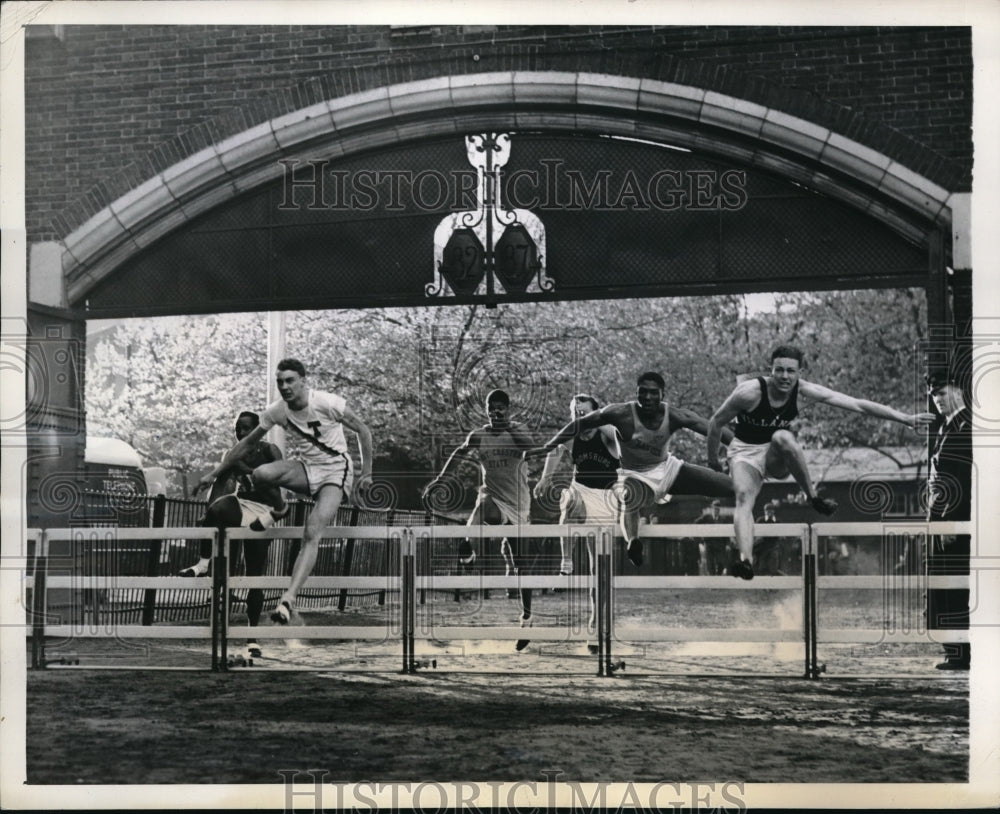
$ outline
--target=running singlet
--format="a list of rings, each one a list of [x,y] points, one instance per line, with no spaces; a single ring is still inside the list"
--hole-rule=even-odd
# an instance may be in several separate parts
[[[318,464],[327,464],[339,456],[347,456],[348,448],[341,421],[347,404],[343,397],[322,391],[310,390],[306,407],[298,411],[289,409],[285,401],[280,399],[270,404],[260,419],[260,427],[266,431],[275,426],[280,426],[288,430],[286,439],[290,453],[288,457]]]
[[[769,443],[774,432],[780,429],[787,429],[797,416],[797,401],[798,383],[793,387],[787,402],[781,407],[776,409],[769,403],[766,381],[762,376],[757,378],[761,391],[761,402],[750,412],[742,412],[737,415],[734,433],[738,440],[752,444],[764,444]]]
[[[479,437],[478,455],[484,474],[484,488],[487,494],[494,496],[514,506],[526,507],[530,506],[530,499],[525,462],[522,458],[522,450],[518,448],[509,432],[503,431],[494,433],[486,429]]]
[[[671,434],[669,427],[669,406],[663,401],[664,414],[661,424],[655,429],[651,430],[642,424],[636,411],[636,406],[634,401],[631,405],[634,429],[631,439],[620,441],[621,457],[621,468],[625,470],[639,471],[651,469],[660,464],[668,457],[667,447]]]
[[[604,441],[602,434],[599,429],[590,439],[585,440],[579,437],[573,439],[572,457],[575,468],[574,480],[579,484],[593,488],[605,489],[617,482],[617,473],[620,463],[609,451]]]

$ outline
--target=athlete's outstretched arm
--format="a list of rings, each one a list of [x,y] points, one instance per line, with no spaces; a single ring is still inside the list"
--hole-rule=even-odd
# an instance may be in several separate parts
[[[907,414],[886,405],[867,400],[856,398],[817,384],[799,380],[799,392],[804,396],[812,400],[846,410],[889,420],[908,425],[914,428],[932,423],[935,416],[930,412]]]
[[[508,425],[508,430],[516,445],[519,449],[524,450],[534,448],[535,442],[527,432],[522,425],[513,422]]]
[[[461,458],[467,458],[478,446],[479,430],[472,430],[463,443],[454,449],[445,462],[439,474],[432,479],[423,490],[424,498],[428,497],[430,493],[439,482],[447,473],[456,457]]]
[[[246,456],[264,436],[266,432],[262,427],[257,426],[227,452],[222,461],[209,473],[200,479],[194,488],[193,493],[196,494],[203,489],[207,488],[219,477],[226,472],[235,464]]]
[[[344,425],[356,433],[358,437],[362,461],[362,467],[359,479],[363,480],[370,477],[372,469],[373,447],[373,438],[369,428],[350,407],[345,407],[341,420]]]
[[[613,458],[620,459],[621,455],[618,435],[614,427],[610,425],[603,425],[599,431],[601,434],[605,447]]]
[[[710,421],[688,409],[670,407],[670,426],[671,432],[682,428],[691,430],[707,437],[710,430]],[[720,433],[721,444],[728,445],[734,436],[732,430],[723,424]]]
[[[717,409],[708,422],[706,438],[708,465],[716,471],[723,471],[719,458],[719,453],[724,433],[728,433],[727,445],[732,439],[732,432],[727,426],[741,412],[752,410],[759,401],[759,387],[754,379],[738,384],[722,405]]]
[[[580,418],[572,420],[557,432],[550,440],[540,447],[536,447],[525,452],[525,457],[538,455],[547,454],[562,444],[584,431],[610,425],[620,430],[624,417],[623,407],[627,409],[628,405],[614,404],[592,412]]]
[[[536,498],[541,498],[545,493],[549,483],[554,474],[557,470],[567,450],[565,445],[560,444],[548,453],[544,463],[543,470],[533,491]]]

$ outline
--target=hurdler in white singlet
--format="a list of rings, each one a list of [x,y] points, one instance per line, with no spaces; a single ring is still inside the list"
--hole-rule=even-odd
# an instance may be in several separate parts
[[[625,470],[640,471],[651,469],[662,463],[668,456],[667,447],[671,434],[669,426],[669,406],[663,402],[664,416],[658,427],[650,429],[642,424],[636,410],[635,402],[631,404],[634,429],[632,437],[628,440],[620,440],[621,468]]]
[[[657,428],[650,429],[642,424],[638,416],[635,403],[631,403],[634,428],[632,438],[620,441],[621,462],[620,483],[627,477],[635,477],[645,483],[652,489],[656,502],[665,502],[669,500],[668,493],[682,466],[682,461],[666,451],[671,436],[669,406],[663,401],[664,416]]]

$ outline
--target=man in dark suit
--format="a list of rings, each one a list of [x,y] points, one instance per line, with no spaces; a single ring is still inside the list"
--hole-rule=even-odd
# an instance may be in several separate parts
[[[962,390],[945,371],[936,371],[927,376],[928,394],[939,416],[937,433],[933,441],[928,480],[927,520],[969,521],[971,509],[972,453],[972,429],[971,412],[966,406]],[[929,629],[952,629],[969,630],[969,589],[929,588],[927,592],[927,623]],[[931,538],[927,561],[927,575],[969,575],[970,535],[938,535]],[[935,666],[943,670],[969,670],[971,646],[967,643],[946,643],[944,647],[947,659]]]

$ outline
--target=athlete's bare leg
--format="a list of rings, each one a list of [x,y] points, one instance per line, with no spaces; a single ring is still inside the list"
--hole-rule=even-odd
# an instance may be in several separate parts
[[[207,507],[205,515],[200,522],[200,526],[217,528],[236,527],[242,525],[242,512],[238,499],[233,495],[226,495],[212,500]],[[178,575],[192,577],[205,575],[209,572],[212,556],[213,542],[209,539],[201,541],[199,545],[199,561],[193,565],[181,570]]]
[[[819,512],[826,515],[832,514],[837,508],[836,502],[817,496],[803,452],[793,434],[786,430],[778,430],[774,434],[767,452],[765,469],[769,477],[783,478],[789,473],[806,494],[812,506]]]
[[[279,607],[272,615],[272,619],[287,622],[287,616],[280,613],[281,605],[286,604],[290,611],[303,584],[312,572],[317,558],[319,543],[323,535],[323,530],[333,522],[343,497],[343,490],[339,487],[328,484],[321,487],[315,498],[315,503],[306,521],[301,547],[294,563],[289,587],[279,600]],[[255,482],[282,487],[304,494],[311,493],[304,466],[299,461],[277,461],[257,467],[253,474]]]
[[[506,575],[509,576],[516,571],[517,567],[509,540],[506,537],[501,540],[500,550],[505,566]]]
[[[243,551],[246,575],[247,577],[261,576],[265,574],[270,543],[269,539],[248,539],[243,541]],[[255,588],[248,591],[246,603],[249,626],[257,626],[264,606],[264,589]]]
[[[761,483],[744,482],[740,488],[736,486],[737,472],[733,472],[731,477],[707,468],[684,463],[669,491],[674,494],[696,494],[714,497],[727,497],[736,495],[736,510],[734,517],[738,544],[742,552],[745,546],[749,552],[744,558],[747,562],[746,569],[738,565],[734,574],[748,580],[752,578],[753,506]]]
[[[289,587],[281,598],[281,602],[288,602],[290,607],[294,607],[294,603],[298,592],[313,570],[317,557],[319,544],[323,536],[324,529],[333,523],[343,497],[343,490],[339,487],[329,484],[322,487],[315,497],[315,503],[306,521],[301,547],[294,563]]]
[[[565,505],[559,519],[559,525],[581,522],[585,522],[586,518],[582,502],[576,493],[570,487],[564,494]],[[572,550],[573,540],[571,536],[562,536],[560,540],[560,557],[561,561],[559,572],[562,575],[572,574],[573,568]]]
[[[522,576],[530,576],[537,572],[537,563],[540,553],[538,540],[534,538],[524,538],[510,535],[509,539],[511,547],[515,572]],[[532,588],[519,587],[521,609],[520,626],[529,629],[532,625]],[[531,641],[527,638],[516,640],[515,649],[519,652],[525,649]]]
[[[753,509],[764,480],[763,475],[748,463],[736,461],[730,463],[730,471],[735,491],[734,528],[736,542],[742,559],[752,562],[754,535],[754,524]]]
[[[502,525],[504,521],[503,515],[489,495],[481,495],[467,521],[466,526]],[[475,562],[476,553],[470,538],[462,538],[459,542],[459,564],[470,565]],[[512,558],[510,554],[510,546],[506,539],[499,535],[501,539],[500,548],[503,559],[508,568],[508,577],[512,564]]]
[[[674,481],[669,490],[670,494],[687,495],[701,495],[713,497],[732,497],[734,493],[733,481],[728,475],[703,467],[687,463],[683,463]]]
[[[539,541],[535,538],[524,538],[512,535],[507,538],[510,544],[512,559],[512,567],[519,576],[532,576],[537,570],[537,563],[539,556]],[[523,620],[531,617],[532,599],[532,588],[519,588],[519,593]]]
[[[793,434],[784,430],[778,430],[773,435],[766,455],[766,468],[768,476],[779,478],[791,474],[799,485],[810,499],[815,496],[815,491],[803,452]]]
[[[653,493],[648,485],[634,478],[626,477],[622,497],[623,508],[621,514],[621,527],[625,540],[629,559],[637,567],[641,567],[643,560],[642,544],[639,539],[638,532],[639,521],[643,510],[653,503]]]

